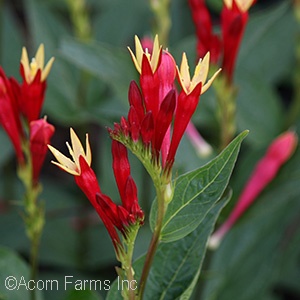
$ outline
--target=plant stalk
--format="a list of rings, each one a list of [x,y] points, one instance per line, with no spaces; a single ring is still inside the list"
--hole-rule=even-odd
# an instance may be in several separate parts
[[[157,201],[158,205],[156,225],[153,233],[151,241],[149,246],[141,276],[139,290],[139,295],[138,299],[142,300],[146,284],[146,283],[155,254],[159,243],[161,231],[162,229],[163,219],[165,214],[166,208],[165,199],[164,194],[165,196],[165,186],[156,186]]]

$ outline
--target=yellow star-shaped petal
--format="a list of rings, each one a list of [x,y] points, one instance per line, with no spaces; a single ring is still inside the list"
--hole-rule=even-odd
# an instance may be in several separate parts
[[[128,47],[128,49],[131,55],[133,61],[138,72],[141,74],[142,61],[144,54],[145,54],[150,64],[153,73],[155,72],[158,66],[159,59],[162,48],[163,47],[159,46],[158,36],[156,35],[153,43],[153,47],[152,54],[149,53],[147,48],[144,50],[138,37],[136,35],[135,38],[135,44],[136,54],[134,54],[132,50]]]
[[[245,12],[249,10],[249,9],[255,1],[256,0],[224,0],[224,2],[227,8],[231,9],[233,5],[233,1],[235,1],[235,2],[240,10],[240,11]]]
[[[44,46],[45,45],[41,44],[38,49],[34,58],[33,57],[31,63],[29,63],[29,60],[27,51],[25,47],[22,48],[21,63],[22,64],[24,69],[25,77],[27,83],[31,83],[34,79],[38,70],[41,70],[41,81],[44,81],[47,77],[50,71],[54,61],[54,57],[51,58],[48,62],[46,66],[44,68]]]
[[[70,154],[73,159],[73,161],[69,158],[64,155],[56,149],[50,145],[48,145],[49,150],[50,150],[57,160],[59,162],[52,161],[52,163],[58,166],[65,171],[73,175],[77,175],[77,176],[81,174],[79,159],[80,155],[84,158],[89,166],[91,165],[91,161],[92,159],[90,146],[89,141],[88,134],[86,134],[86,151],[84,151],[83,147],[78,137],[72,128],[70,128],[71,144],[72,148],[67,141],[66,144]]]
[[[188,62],[185,52],[184,54],[183,52],[182,59],[180,70],[177,66],[177,72],[181,86],[184,91],[186,94],[190,94],[197,85],[201,82],[202,82],[202,87],[201,94],[203,94],[210,86],[214,80],[221,70],[220,68],[211,78],[205,83],[207,79],[209,68],[210,53],[208,52],[203,59],[204,60],[200,59],[195,69],[194,75],[192,79],[193,80],[191,80]]]

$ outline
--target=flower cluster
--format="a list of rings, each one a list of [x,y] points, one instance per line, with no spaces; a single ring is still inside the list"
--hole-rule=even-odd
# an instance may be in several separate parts
[[[213,75],[211,79],[206,82],[209,69],[210,54],[208,52],[197,64],[194,75],[191,80],[189,69],[188,61],[185,53],[183,53],[181,65],[177,68],[174,58],[168,51],[164,50],[159,45],[158,38],[156,35],[152,48],[153,49],[143,48],[139,39],[135,36],[135,42],[136,54],[129,48],[130,53],[136,68],[140,75],[140,89],[136,82],[131,82],[128,95],[130,107],[127,119],[122,117],[120,123],[115,124],[113,129],[109,130],[112,139],[119,141],[131,149],[136,154],[144,153],[144,157],[140,157],[142,161],[150,160],[156,166],[162,167],[165,174],[169,174],[174,162],[176,152],[182,137],[198,104],[200,97],[209,87],[220,70]],[[180,87],[180,91],[175,90],[175,82],[177,77]],[[173,121],[173,130],[171,130],[171,125]]]
[[[190,76],[188,62],[184,53],[180,68],[176,67],[174,59],[168,51],[162,50],[156,36],[152,48],[144,50],[137,36],[135,39],[136,55],[130,50],[133,61],[140,75],[141,90],[134,80],[130,83],[128,95],[130,107],[127,118],[122,117],[120,123],[115,125],[114,129],[109,129],[112,142],[113,169],[122,204],[118,205],[113,202],[110,197],[103,193],[100,188],[95,174],[91,167],[91,151],[87,134],[86,138],[86,150],[84,150],[80,141],[74,131],[70,130],[71,146],[67,143],[72,160],[66,157],[53,147],[47,145],[57,160],[54,164],[74,176],[76,183],[89,200],[102,220],[113,242],[118,258],[122,260],[123,247],[116,229],[121,232],[126,241],[130,240],[129,235],[136,234],[139,227],[143,224],[144,214],[138,203],[137,190],[136,184],[132,178],[127,152],[127,147],[142,160],[150,174],[153,175],[153,170],[159,170],[156,184],[164,196],[164,202],[171,199],[172,191],[170,191],[170,172],[179,143],[198,103],[200,95],[208,89],[218,72],[206,83],[209,69],[209,52],[197,65],[192,80]],[[160,172],[162,168],[167,177],[167,181],[162,183]],[[178,93],[175,88],[175,80],[177,76],[181,89]],[[172,134],[171,133],[171,122],[174,122]]]
[[[133,179],[130,173],[130,166],[126,147],[117,141],[113,141],[112,146],[113,164],[113,168],[122,204],[118,205],[113,202],[110,197],[103,193],[100,188],[97,178],[91,166],[92,157],[88,135],[86,135],[86,150],[84,150],[82,144],[72,128],[70,129],[71,145],[67,142],[67,146],[73,161],[65,156],[52,146],[47,145],[57,160],[57,162],[51,161],[63,170],[73,175],[76,183],[86,196],[97,212],[106,227],[114,245],[117,254],[120,254],[121,246],[121,242],[116,229],[117,228],[123,235],[126,238],[132,227],[143,225],[144,214],[138,203],[137,188]]]
[[[246,26],[248,21],[248,9],[257,1],[253,0],[225,0],[221,14],[221,36],[216,35],[213,31],[212,21],[204,0],[188,0],[191,8],[192,16],[196,28],[197,40],[197,48],[198,56],[202,57],[207,51],[211,51],[212,63],[217,64],[222,57],[222,68],[228,79],[230,82],[232,80],[234,68],[240,43]]]
[[[30,64],[26,48],[23,48],[20,66],[20,72],[23,80],[20,85],[15,78],[8,78],[0,66],[0,122],[10,139],[14,147],[20,168],[28,164],[30,165],[31,174],[29,175],[34,185],[37,184],[41,168],[43,164],[47,151],[47,146],[54,132],[54,127],[47,122],[45,118],[39,119],[45,94],[46,84],[46,79],[50,71],[54,58],[51,58],[45,68],[44,65],[44,47],[42,43],[38,49],[36,55]]]

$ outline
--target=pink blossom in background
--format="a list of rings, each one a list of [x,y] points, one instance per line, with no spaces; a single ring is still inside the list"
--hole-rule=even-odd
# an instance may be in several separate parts
[[[265,155],[256,165],[238,200],[227,220],[223,224],[211,237],[208,245],[212,248],[216,248],[219,244],[224,236],[247,209],[256,199],[259,195],[276,176],[280,168],[292,155],[297,145],[298,139],[296,133],[292,131],[287,131],[275,139],[268,148]]]

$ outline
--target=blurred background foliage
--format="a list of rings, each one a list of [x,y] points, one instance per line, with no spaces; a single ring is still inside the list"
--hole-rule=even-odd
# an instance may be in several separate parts
[[[128,112],[127,91],[130,80],[138,78],[126,47],[133,47],[134,35],[141,37],[153,34],[153,17],[148,0],[86,0],[84,6],[76,10],[75,0],[0,0],[0,63],[8,75],[19,79],[19,64],[22,46],[26,46],[32,58],[40,42],[45,44],[46,58],[55,57],[55,62],[49,77],[43,114],[48,116],[48,121],[57,127],[52,143],[59,149],[66,149],[64,142],[69,139],[69,126],[73,127],[82,138],[87,131],[90,135],[93,157],[93,167],[98,177],[102,190],[118,202],[118,195],[111,168],[110,140],[105,127],[110,126]],[[249,300],[255,299],[270,300],[300,299],[300,152],[298,148],[294,155],[224,240],[218,250],[208,253],[194,299]],[[230,184],[233,189],[233,198],[220,216],[220,224],[228,215],[252,170],[254,165],[262,156],[270,142],[283,131],[291,127],[300,135],[300,117],[298,113],[300,64],[299,57],[300,28],[295,16],[296,1],[259,0],[250,12],[250,19],[240,50],[235,78],[238,87],[237,114],[238,131],[249,129],[250,133],[244,143]],[[116,262],[110,240],[101,222],[86,199],[74,183],[73,178],[50,164],[50,153],[42,172],[43,193],[42,197],[46,205],[46,224],[42,238],[40,254],[40,279],[62,279],[69,274],[80,279],[107,279],[112,281],[116,276],[114,268]],[[23,193],[22,187],[16,176],[15,159],[11,144],[0,127],[0,278],[2,282],[1,268],[6,268],[25,276],[28,272],[27,266],[29,243],[25,235],[19,203]],[[168,48],[178,62],[184,50],[194,62],[196,39],[187,0],[172,0],[170,8],[172,23]],[[217,147],[218,143],[218,125],[216,119],[216,105],[213,88],[201,97],[198,109],[193,119],[198,129],[208,142]],[[189,142],[184,138],[179,150],[175,167],[179,174],[202,165],[216,154],[206,158],[199,157]],[[138,162],[131,156],[133,176],[138,185],[141,205],[148,214],[154,196],[150,180]],[[43,291],[40,299],[100,299],[105,296],[105,291],[77,293],[61,289],[57,291]],[[147,221],[139,234],[135,254],[136,258],[146,251],[151,235]],[[222,0],[208,0],[208,4],[217,21],[222,4]],[[28,299],[29,295],[17,293],[11,299]],[[0,282],[0,298],[8,295]],[[77,27],[82,20],[86,27]]]

